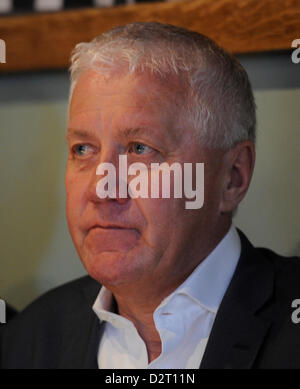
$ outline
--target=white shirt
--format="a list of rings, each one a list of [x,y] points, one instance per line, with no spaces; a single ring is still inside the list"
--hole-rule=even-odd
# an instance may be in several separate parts
[[[101,321],[105,321],[105,328],[99,344],[98,357],[98,368],[160,369],[199,368],[218,308],[232,277],[241,253],[241,244],[239,236],[233,224],[227,234],[205,260],[201,262],[183,283],[173,292],[163,300],[155,310],[153,315],[156,328],[160,336],[162,344],[162,353],[149,364],[145,343],[139,335],[133,323],[127,319],[112,312],[112,293],[103,286],[100,291],[93,306],[94,311]]]

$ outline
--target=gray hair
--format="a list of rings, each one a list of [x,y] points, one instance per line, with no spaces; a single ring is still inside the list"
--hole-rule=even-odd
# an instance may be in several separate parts
[[[185,81],[186,89],[182,107],[186,115],[184,119],[191,123],[203,145],[213,148],[230,149],[237,143],[247,140],[255,142],[256,122],[256,108],[251,86],[246,72],[239,62],[210,39],[202,34],[179,27],[155,22],[149,23],[134,23],[115,28],[98,36],[88,43],[81,43],[77,44],[72,54],[71,63],[71,79],[70,98],[80,75],[86,70],[92,68],[104,71],[112,71],[118,68],[123,69],[127,67],[130,73],[149,72],[163,78],[173,75]]]

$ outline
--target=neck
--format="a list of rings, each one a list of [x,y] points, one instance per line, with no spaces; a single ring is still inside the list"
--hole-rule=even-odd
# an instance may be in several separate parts
[[[158,277],[158,276],[124,285],[108,287],[112,292],[117,303],[119,314],[129,320],[134,324],[137,331],[145,343],[147,350],[149,363],[160,355],[162,346],[160,337],[155,325],[153,317],[154,312],[164,298],[171,294],[176,288],[184,282],[184,281],[207,255],[215,248],[218,243],[225,235],[228,231],[230,224],[225,231],[216,236],[217,240],[212,243],[210,249],[202,259],[197,261],[188,268],[186,265],[181,270],[180,275],[176,274],[178,276],[173,278],[171,272],[165,276]],[[192,264],[192,261],[186,261]]]
[[[159,286],[154,284],[147,294],[145,288],[139,290],[130,288],[122,288],[122,290],[112,290],[115,299],[118,307],[118,313],[133,323],[138,333],[144,342],[147,350],[149,363],[160,355],[162,346],[160,337],[155,325],[153,316],[155,309],[160,305],[161,301],[176,289],[177,285],[159,292]]]
[[[136,309],[136,306],[133,310],[126,304],[118,303],[119,313],[122,316],[133,322],[138,333],[143,340],[145,344],[147,350],[149,363],[160,355],[162,347],[160,337],[158,332],[156,329],[153,317],[153,313],[155,309],[144,309],[140,310]]]

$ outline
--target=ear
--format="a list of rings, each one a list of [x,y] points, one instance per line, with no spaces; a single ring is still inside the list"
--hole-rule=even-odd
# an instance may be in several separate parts
[[[220,213],[232,213],[244,197],[248,189],[252,177],[255,160],[255,148],[253,142],[249,141],[245,141],[238,144],[224,155],[224,166],[225,170],[222,197],[220,204]]]

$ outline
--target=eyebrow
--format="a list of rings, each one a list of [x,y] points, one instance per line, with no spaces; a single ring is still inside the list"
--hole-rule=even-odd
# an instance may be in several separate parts
[[[151,129],[147,127],[128,127],[123,130],[119,129],[119,136],[121,136],[126,139],[127,139],[138,136],[145,135],[153,137],[154,133],[155,132]],[[89,139],[94,138],[94,134],[91,134],[88,130],[72,128],[71,127],[67,129],[66,135],[66,139],[68,140],[72,137],[77,137],[81,139]]]
[[[123,131],[122,132],[122,136],[126,138],[128,138],[141,135],[153,135],[153,130],[149,129],[151,128],[143,127],[129,127],[131,128],[127,128]]]
[[[89,131],[81,129],[68,128],[66,133],[66,137],[68,140],[71,136],[75,136],[84,139],[91,138],[92,136]]]

